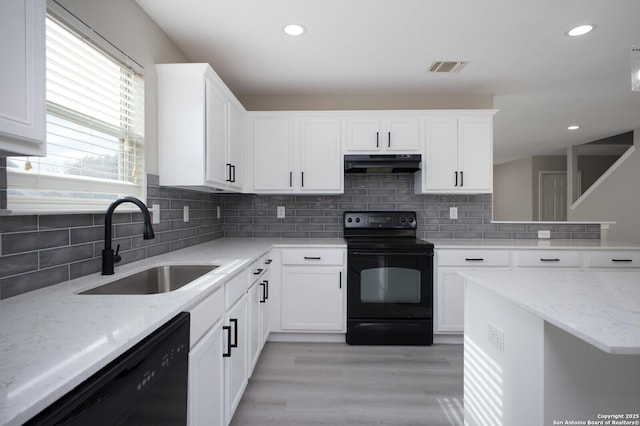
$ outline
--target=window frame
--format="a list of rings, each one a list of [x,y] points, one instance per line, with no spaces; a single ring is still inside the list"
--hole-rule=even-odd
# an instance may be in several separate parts
[[[104,192],[123,196],[127,195],[146,200],[147,196],[147,179],[145,169],[145,117],[144,68],[138,63],[54,0],[47,0],[47,17],[52,19],[63,25],[123,67],[140,76],[142,92],[140,96],[141,108],[141,140],[137,140],[133,145],[137,151],[135,163],[137,183],[81,176],[59,175],[43,173],[30,173],[7,167],[7,213],[12,214],[31,214],[82,213],[103,212],[115,199],[100,198],[94,199],[59,196],[49,197],[33,197],[26,195],[12,196],[11,191],[32,188],[39,188],[38,182],[46,180],[46,188],[51,190],[62,189],[68,190],[73,182],[71,192]],[[55,111],[52,115],[60,117]],[[51,111],[47,105],[47,114]],[[122,210],[128,210],[126,205]],[[11,160],[9,156],[7,166]]]

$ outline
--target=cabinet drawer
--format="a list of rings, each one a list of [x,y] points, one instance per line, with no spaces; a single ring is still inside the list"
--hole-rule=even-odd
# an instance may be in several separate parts
[[[249,278],[250,269],[245,269],[225,283],[225,308],[228,309],[232,307],[236,301],[240,299],[247,291],[250,283]]]
[[[224,290],[221,286],[205,299],[190,310],[190,347],[193,347],[208,330],[219,320],[224,316]]]
[[[540,251],[516,251],[516,266],[521,267],[581,267],[580,252],[560,251],[538,250]]]
[[[588,253],[587,260],[587,267],[593,267],[620,268],[640,268],[640,253],[628,251],[608,251],[606,252],[598,252]]]
[[[498,250],[436,250],[437,266],[470,266],[474,267],[491,266],[509,266],[510,262],[510,255],[508,251]]]
[[[253,283],[260,279],[265,273],[268,269],[268,265],[265,265],[265,257],[262,257],[251,264],[248,269],[249,277],[250,282]]]
[[[293,265],[343,265],[344,251],[337,249],[301,249],[297,250],[282,250],[282,264]]]

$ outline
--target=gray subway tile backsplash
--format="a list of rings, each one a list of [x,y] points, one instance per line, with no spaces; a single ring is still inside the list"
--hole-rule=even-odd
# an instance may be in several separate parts
[[[413,175],[398,174],[345,175],[345,194],[327,195],[269,195],[209,193],[159,186],[159,176],[147,175],[147,205],[160,204],[160,224],[154,225],[155,240],[142,240],[142,217],[140,213],[116,213],[113,218],[114,234],[113,248],[119,243],[123,264],[162,254],[218,238],[342,238],[342,213],[348,210],[416,210],[418,217],[419,237],[425,239],[492,239],[537,238],[537,229],[550,229],[552,238],[597,239],[601,236],[599,225],[576,225],[491,224],[491,194],[467,195],[450,194],[436,195],[413,194]],[[0,216],[0,298],[5,298],[100,271],[104,234],[104,214],[68,214],[60,215]],[[6,208],[6,187],[0,187],[0,208]],[[453,206],[458,207],[459,220],[449,220],[449,209]],[[276,218],[277,206],[285,206],[285,219]],[[189,206],[190,222],[183,222],[183,206]],[[216,218],[216,207],[221,207],[221,219]],[[4,166],[0,158],[0,170]]]

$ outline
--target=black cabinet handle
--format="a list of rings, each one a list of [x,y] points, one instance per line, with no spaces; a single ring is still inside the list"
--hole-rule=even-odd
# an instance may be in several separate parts
[[[460,171],[460,186],[461,188],[464,184],[463,173],[463,171]]]
[[[304,187],[304,172],[301,172],[301,187]]]
[[[268,280],[264,280],[265,286],[265,300],[268,300],[269,296],[269,282]]]
[[[339,288],[342,289],[342,273],[340,270],[339,275]]]
[[[457,187],[458,185],[458,173],[457,171],[453,172],[455,173],[455,185],[453,185]]]
[[[230,323],[234,324],[234,342],[230,344],[230,347],[233,348],[237,348],[238,346],[238,319],[233,318],[229,320],[231,322]]]
[[[388,146],[390,149],[391,143],[391,133],[389,130],[388,135]]]
[[[262,297],[260,301],[258,302],[262,303],[265,303],[267,298],[266,297],[266,286],[265,282],[263,282],[259,284],[262,288]]]
[[[235,165],[231,165],[231,171],[232,173],[231,182],[235,183],[236,181],[236,167]]]
[[[304,256],[304,259],[307,260],[321,260],[321,257],[319,256],[316,257],[312,256]]]
[[[268,259],[263,262],[267,265],[271,264],[273,260],[272,259]]]
[[[558,258],[541,258],[540,261],[545,262],[558,262],[561,260]]]
[[[292,187],[292,173],[290,170],[290,177],[289,175],[290,181],[290,187]]]
[[[380,147],[379,146],[379,132],[376,132],[376,148]]]
[[[465,258],[465,261],[483,261],[486,259],[482,258]]]
[[[231,326],[222,326],[223,330],[227,331],[227,351],[225,354],[223,351],[223,357],[230,357],[231,355]]]
[[[227,175],[225,179],[226,182],[231,182],[231,165],[230,163],[226,163],[225,165],[226,169],[226,175]]]
[[[631,262],[634,260],[630,259],[618,259],[614,258],[610,260],[613,262]]]
[[[260,275],[264,270],[265,269],[259,268],[257,270],[252,273],[255,275]]]

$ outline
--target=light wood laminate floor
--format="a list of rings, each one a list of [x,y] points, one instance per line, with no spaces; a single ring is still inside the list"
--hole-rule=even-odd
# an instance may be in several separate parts
[[[265,346],[245,393],[232,421],[231,426],[294,425],[405,425],[450,426],[463,424],[463,345],[439,345],[419,347],[399,346],[351,346],[339,343],[269,343]]]

